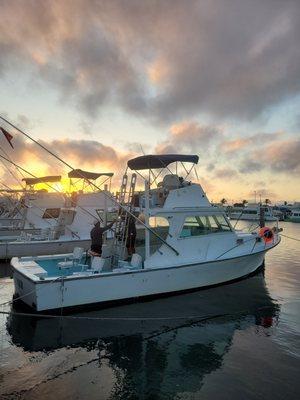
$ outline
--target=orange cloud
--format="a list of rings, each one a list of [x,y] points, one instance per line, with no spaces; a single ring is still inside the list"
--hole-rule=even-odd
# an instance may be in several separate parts
[[[248,139],[237,139],[235,140],[227,141],[223,143],[221,147],[222,147],[223,151],[228,152],[233,152],[237,150],[239,150],[246,147],[251,141]]]
[[[212,141],[217,140],[221,137],[222,131],[217,127],[205,125],[202,125],[195,121],[183,121],[183,122],[171,125],[169,132],[170,132],[168,139],[160,143],[156,147],[156,153],[164,153],[172,152],[179,153],[185,151],[196,153],[204,147],[207,151],[208,146]]]
[[[120,150],[93,140],[71,140],[54,140],[50,142],[44,141],[39,141],[43,145],[75,168],[80,168],[96,172],[115,172],[114,183],[115,187],[119,187],[121,175],[125,169],[127,160],[135,156],[134,152],[125,152]],[[14,150],[6,148],[12,160],[29,172],[37,176],[52,175],[67,175],[69,169],[63,164],[47,153],[35,144],[27,141],[19,134],[14,133],[13,144],[14,142]],[[7,170],[3,168],[1,180],[7,184],[15,186],[16,182]],[[13,171],[14,167],[6,162],[7,167]],[[22,176],[18,173],[14,172],[21,180]]]
[[[148,76],[150,80],[153,84],[160,85],[165,84],[169,74],[169,71],[170,73],[169,67],[165,60],[161,59],[158,59],[148,66],[147,71]]]

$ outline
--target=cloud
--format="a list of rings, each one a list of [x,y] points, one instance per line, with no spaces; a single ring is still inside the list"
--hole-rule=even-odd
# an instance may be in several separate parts
[[[125,152],[120,150],[93,140],[69,140],[38,141],[40,143],[73,167],[96,172],[115,172],[116,185],[119,185],[119,179],[126,166],[127,159],[135,156],[135,152]],[[10,159],[30,173],[37,176],[61,174],[65,176],[70,169],[35,144],[25,139],[19,134],[13,133],[13,138],[14,150],[10,149],[3,138],[5,144],[0,148],[4,148],[5,155],[1,149],[1,154]],[[16,185],[16,181],[7,170],[3,168],[2,175],[2,181],[9,185]],[[13,170],[12,164],[4,162],[8,169]],[[16,174],[19,178],[21,174]],[[22,173],[27,176],[26,172]]]
[[[239,164],[239,172],[244,173],[255,173],[264,170],[272,172],[276,171],[278,173],[289,173],[298,174],[300,171],[300,139],[288,139],[286,140],[278,140],[271,143],[267,142],[259,148],[249,150],[247,154]]]
[[[270,199],[270,198],[274,199],[278,198],[278,194],[270,189],[265,187],[259,187],[254,190],[248,192],[247,196],[250,198],[254,199],[255,195],[255,191],[256,193],[256,200],[259,201],[260,201],[260,197],[262,201],[265,201],[265,199]]]
[[[221,168],[214,170],[214,177],[218,179],[228,179],[230,180],[238,177],[238,175],[237,171],[231,168],[226,167],[222,167],[224,168]]]
[[[266,148],[264,153],[260,152],[260,156],[264,157],[264,162],[268,164],[271,169],[280,172],[287,172],[300,173],[300,156],[299,158],[300,150],[300,139],[291,139],[284,141],[278,142],[270,145]]]
[[[180,153],[186,151],[196,153],[206,151],[211,143],[217,141],[221,137],[222,133],[220,129],[212,126],[202,125],[195,121],[187,121],[176,124],[173,124],[170,128],[168,138],[157,145],[155,150],[158,154],[167,153]]]
[[[278,140],[278,139],[285,134],[282,132],[275,132],[271,133],[257,133],[253,135],[246,137],[242,137],[231,140],[226,140],[221,143],[220,147],[223,152],[231,154],[229,153],[239,152],[244,149],[248,151],[250,147],[259,147],[274,141]]]
[[[179,0],[165,0],[161,2],[141,1],[104,0],[100,2],[81,0],[64,0],[26,1],[26,8],[21,1],[4,0],[1,5],[0,74],[28,71],[34,79],[42,79],[59,92],[62,101],[74,104],[86,115],[94,117],[108,104],[115,104],[128,112],[166,122],[185,118],[203,112],[219,117],[232,117],[249,120],[259,116],[271,107],[299,93],[300,50],[298,40],[300,33],[300,4],[296,1],[275,2],[271,0],[244,2],[233,0],[223,2],[208,0],[183,2]]]
[[[242,162],[239,167],[239,172],[245,174],[258,172],[262,170],[264,168],[263,163],[256,161],[250,160],[246,160]]]

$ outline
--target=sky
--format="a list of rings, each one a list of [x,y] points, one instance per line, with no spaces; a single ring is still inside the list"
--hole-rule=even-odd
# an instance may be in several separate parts
[[[198,174],[199,180],[211,201],[217,201],[225,197],[228,201],[254,200],[254,192],[273,201],[300,201],[300,2],[296,0],[188,0],[71,0],[0,0],[0,114],[58,154],[75,167],[93,171],[115,171],[114,186],[118,187],[127,159],[144,154],[181,153],[199,155]],[[35,175],[66,174],[67,169],[6,124],[1,123],[13,136],[14,149],[10,148],[4,137],[0,137],[0,152],[5,151],[11,159]],[[0,167],[0,183],[14,187],[18,184],[2,161]]]

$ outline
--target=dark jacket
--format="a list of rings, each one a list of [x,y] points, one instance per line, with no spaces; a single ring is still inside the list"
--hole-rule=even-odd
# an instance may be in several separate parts
[[[103,227],[101,227],[100,224],[95,225],[95,227],[91,230],[90,235],[92,241],[92,245],[101,246],[102,246],[103,240],[103,233],[108,230],[113,226],[114,222],[113,222]]]

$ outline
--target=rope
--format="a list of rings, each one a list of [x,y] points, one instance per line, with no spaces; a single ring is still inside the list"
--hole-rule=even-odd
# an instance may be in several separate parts
[[[287,238],[300,242],[300,239],[295,238],[285,235],[281,233],[280,234],[280,235],[286,238]]]
[[[217,257],[216,258],[215,260],[219,259],[221,257],[237,247],[238,247],[245,244],[246,243],[253,240],[257,241],[256,240],[256,236],[255,236],[253,237],[252,237],[248,240],[244,241],[241,243],[239,243],[233,247],[228,250],[227,250],[223,253]]]
[[[41,314],[33,313],[25,313],[10,311],[0,311],[0,314],[7,315],[24,316],[28,317],[45,318],[54,319],[58,318],[60,319],[62,318],[72,320],[80,320],[119,321],[157,321],[180,320],[193,320],[195,319],[201,321],[235,315],[248,313],[251,310],[242,310],[235,313],[228,313],[212,315],[199,315],[177,316],[153,317],[119,317],[121,316],[113,317],[92,317],[84,316],[62,315]],[[257,309],[257,311],[262,309],[271,308],[270,306],[264,306]]]
[[[1,160],[1,162],[4,167],[7,171],[14,179],[18,184],[19,185],[24,189],[24,188],[21,181],[17,178],[15,174],[10,170],[3,160]],[[3,148],[0,145],[0,149],[6,157],[10,160],[10,159],[9,155],[5,152]]]
[[[242,210],[240,214],[241,215],[239,215],[233,228],[235,229],[235,228],[241,217],[243,213]]]

